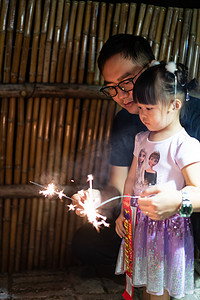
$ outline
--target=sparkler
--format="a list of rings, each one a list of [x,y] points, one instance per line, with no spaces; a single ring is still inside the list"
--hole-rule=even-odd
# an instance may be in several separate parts
[[[84,190],[78,191],[78,193],[82,199],[82,197],[83,197],[87,198],[82,202],[81,200],[75,200],[63,193],[63,189],[62,191],[56,190],[56,186],[52,183],[50,184],[46,187],[35,182],[31,181],[29,182],[40,187],[45,190],[38,192],[46,197],[49,196],[58,195],[59,199],[65,198],[69,200],[78,202],[79,206],[81,206],[80,213],[85,216],[87,216],[89,222],[92,223],[96,230],[99,230],[99,226],[103,225],[108,228],[110,224],[106,222],[107,218],[99,213],[97,209],[108,203],[113,201],[117,199],[126,197],[126,195],[113,197],[99,204],[100,199],[94,197],[92,186],[93,176],[91,173],[88,177],[87,181],[89,182],[89,186],[88,191],[82,191]],[[70,210],[75,211],[77,205],[71,203],[71,204],[67,205],[69,209]],[[131,196],[132,199],[137,198],[139,197],[137,196]]]

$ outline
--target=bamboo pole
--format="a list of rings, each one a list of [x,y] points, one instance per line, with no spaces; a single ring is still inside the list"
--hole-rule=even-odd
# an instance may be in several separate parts
[[[193,9],[192,21],[190,33],[189,44],[188,49],[187,62],[186,64],[188,68],[189,72],[189,78],[191,78],[191,74],[193,61],[195,45],[196,40],[197,28],[197,21],[198,11],[197,9]]]
[[[184,10],[183,23],[182,32],[180,44],[180,49],[179,62],[185,64],[186,61],[187,49],[189,37],[189,32],[191,23],[192,13],[192,9],[186,9]]]
[[[70,76],[70,82],[73,83],[77,81],[77,77],[80,77],[80,74],[78,74],[78,65],[80,49],[80,45],[83,22],[84,12],[86,20],[87,19],[86,23],[88,23],[88,14],[91,10],[91,1],[87,2],[86,11],[85,10],[85,2],[81,1],[79,3],[77,17],[77,21],[75,33],[74,35],[73,50],[71,69]],[[75,155],[78,135],[78,128],[80,112],[80,99],[73,99],[71,98],[67,100],[73,104],[73,123],[71,135],[71,146],[72,151],[69,155],[69,172],[73,172],[72,165],[74,162]],[[67,212],[64,212],[64,216],[65,225],[68,221],[69,227],[71,226],[71,222],[75,223],[77,218],[78,217],[74,216],[76,218],[68,220],[70,216]],[[67,245],[67,251],[68,255],[67,264],[69,263],[71,250]],[[64,264],[64,258],[62,255],[59,263]],[[81,58],[81,63],[84,64],[83,56]],[[64,208],[62,203],[59,207],[60,209]],[[85,40],[83,42],[83,47],[86,47]],[[61,248],[62,253],[64,253],[65,248]],[[83,30],[84,35],[86,33],[85,31],[86,27]],[[67,179],[70,181],[70,174]],[[58,225],[59,227],[59,221],[57,218]],[[80,81],[84,80],[79,78]],[[64,238],[64,235],[61,237]],[[73,163],[72,161],[73,158]],[[65,234],[65,229],[64,232]],[[66,234],[65,237],[66,239]]]
[[[108,6],[108,10],[106,18],[106,25],[104,37],[104,41],[105,43],[108,39],[110,35],[111,23],[112,22],[113,10],[114,7],[113,3],[109,3]],[[101,80],[102,82],[102,79]]]
[[[33,143],[34,149],[31,148],[32,156],[36,158],[33,164],[34,166],[33,181],[40,182],[41,170],[41,166],[42,152],[44,127],[45,123],[46,103],[46,98],[42,98],[41,100],[36,98],[36,101],[34,101],[34,111],[39,119],[38,118],[38,123],[37,132],[32,131],[33,137],[34,138]],[[47,70],[44,67],[45,51],[45,47],[47,32],[49,18],[50,8],[50,1],[46,0],[44,4],[44,10],[42,18],[42,22],[40,42],[39,53],[38,58],[37,73],[36,78],[37,82],[41,82],[43,77],[44,79],[43,70]],[[27,259],[27,269],[30,270],[33,268],[34,258],[35,236],[35,232],[37,216],[38,204],[42,202],[36,198],[34,198],[31,203],[31,208],[27,207],[28,211],[31,211],[30,223],[29,232],[30,235],[28,244]],[[40,111],[35,110],[39,107]],[[45,74],[46,78],[48,76]]]
[[[89,28],[91,16],[92,2],[90,1],[88,2],[87,3],[85,16],[83,32],[83,37],[80,52],[80,59],[78,69],[78,82],[83,84],[86,59],[86,55],[88,43]],[[74,176],[75,180],[79,180],[80,179],[81,169],[81,165],[82,155],[84,144],[84,139],[82,136],[82,131],[80,131],[80,134],[77,148],[76,157],[76,166],[74,172]],[[75,103],[76,111],[80,110],[80,106],[81,100],[77,98]]]
[[[140,6],[138,18],[135,31],[134,35],[138,36],[139,34],[140,36],[141,32],[143,24],[145,14],[146,8],[146,4],[142,3],[141,4]]]
[[[38,213],[40,218],[37,218],[36,233],[35,245],[34,262],[34,267],[43,266],[42,263],[47,261],[47,250],[48,232],[49,222],[50,206],[50,202],[45,199],[43,204],[43,199],[39,199]],[[52,164],[53,157],[52,156],[52,147],[50,150],[49,145],[50,144],[49,140],[52,136],[50,132],[55,134],[55,131],[51,130],[51,121],[55,121],[55,119],[52,120],[52,113],[53,99],[48,97],[46,104],[46,116],[44,132],[44,138],[42,154],[41,175],[41,180],[46,183],[46,175],[47,167],[48,163]],[[43,82],[54,81],[57,74],[53,73],[54,67],[50,76],[49,72],[52,59],[51,54],[52,45],[54,32],[54,27],[56,16],[57,0],[51,2],[51,7],[48,26],[46,42],[45,49],[44,63],[43,76]],[[53,48],[54,60],[57,46],[56,40],[54,39],[55,43]],[[62,9],[62,6],[58,5],[58,13],[60,13]],[[63,17],[59,15],[59,19]],[[52,124],[56,126],[56,122]],[[43,216],[43,208],[45,213]]]
[[[152,45],[152,49],[156,60],[158,60],[159,56],[160,46],[161,37],[164,23],[165,18],[166,8],[162,7],[160,9],[159,19],[158,22],[157,29],[154,41]]]
[[[100,110],[101,106],[99,101],[95,99],[92,99],[90,105],[89,115],[87,128],[86,139],[84,149],[85,150],[83,155],[82,164],[81,170],[82,178],[87,178],[88,172],[93,174],[93,166],[95,161],[96,151],[96,147],[98,132],[99,123],[100,115]],[[99,84],[100,79],[100,75],[97,63],[97,59],[99,55],[100,49],[102,48],[105,28],[106,5],[105,3],[101,3],[100,7],[99,22],[97,40],[98,40],[97,45],[96,55],[94,68],[94,72],[93,81],[95,85]]]
[[[9,4],[9,0],[5,1],[3,1],[1,9],[0,22],[0,70],[2,70],[3,66],[4,50],[5,36],[6,32],[6,28],[7,16]],[[0,81],[2,81],[2,72],[0,72]]]
[[[151,47],[153,47],[153,44],[155,40],[157,30],[158,26],[159,17],[161,8],[157,6],[155,6],[154,9],[152,17],[152,20],[150,25],[148,37],[148,41]]]
[[[61,82],[62,78],[61,72],[63,66],[66,47],[69,21],[70,3],[69,1],[65,1],[64,6],[63,17],[61,29],[60,45],[59,50],[57,67],[56,80],[57,82]],[[55,163],[54,170],[54,174],[56,174],[56,182],[58,181],[57,174],[60,175],[61,168],[62,150],[62,143],[64,136],[64,127],[66,107],[66,99],[62,98],[63,99],[59,99],[60,103],[59,116],[57,131],[56,150]],[[63,219],[64,210],[63,205],[63,201],[57,201],[57,207],[55,219],[55,232],[53,252],[53,267],[55,268],[58,266],[60,246],[61,235]],[[55,101],[59,100],[56,97]]]
[[[58,120],[58,116],[59,106],[60,100],[57,98],[53,100],[53,108],[51,124],[51,129],[48,158],[47,171],[47,181],[52,181],[54,176],[53,173],[53,169],[55,153],[56,139],[56,129]],[[50,82],[54,82],[56,78],[57,57],[58,53],[58,48],[60,39],[60,35],[62,20],[62,14],[64,5],[64,1],[59,1],[58,5],[56,21],[55,25],[55,29],[53,47],[52,58],[51,63]],[[53,250],[54,238],[53,240],[54,232],[54,226],[56,211],[55,201],[52,200],[50,203],[50,212],[48,230],[48,234],[46,238],[49,242],[48,247],[48,251],[46,248],[46,257],[47,265],[51,268],[53,255]],[[38,253],[37,257],[39,258],[39,242],[38,245]]]
[[[78,127],[80,115],[80,99],[75,100],[71,98],[67,101],[70,101],[73,106],[73,119],[71,135],[71,142],[69,154],[67,183],[68,182],[69,183],[71,179],[74,175],[74,168],[76,164],[76,159],[75,154],[77,151],[76,149],[78,141]],[[78,66],[78,57],[80,50],[80,40],[82,29],[83,19],[83,15],[85,8],[85,3],[80,1],[79,6],[77,20],[78,20],[74,37],[74,45],[73,52],[72,65],[70,77],[70,82],[73,83],[76,81]],[[81,132],[81,127],[80,130]]]
[[[129,12],[127,26],[126,33],[129,34],[133,34],[134,30],[135,19],[137,4],[135,3],[130,3]]]
[[[173,50],[173,61],[176,62],[178,61],[179,52],[180,44],[181,35],[183,22],[183,9],[179,9],[179,15],[177,27],[175,38]]]
[[[120,18],[119,27],[118,33],[125,33],[126,31],[127,21],[129,8],[129,4],[127,3],[122,3],[121,8]]]
[[[121,7],[121,3],[116,3],[115,10],[113,18],[112,33],[112,35],[114,35],[118,33],[119,23],[120,13]]]
[[[13,204],[13,214],[14,216],[13,223],[11,223],[12,212],[11,207],[11,199],[5,199],[4,206],[5,226],[3,226],[3,238],[2,261],[2,270],[6,271],[10,268],[9,259],[14,257],[13,248],[13,241],[15,241],[15,226],[12,225],[16,223],[16,209],[17,199]],[[13,170],[13,163],[14,165],[13,157],[15,128],[14,123],[15,125],[15,119],[16,99],[12,97],[9,102],[9,118],[7,135],[6,166],[6,182],[10,184],[12,182]],[[25,8],[25,2],[21,0],[18,12],[18,18],[16,32],[15,47],[16,51],[14,51],[13,61],[11,73],[11,82],[16,83],[18,78],[18,74],[20,61],[21,47],[22,43],[24,22]],[[10,231],[14,228],[14,232]]]
[[[87,82],[91,84],[92,82],[92,77],[94,70],[95,45],[96,41],[95,32],[96,34],[96,25],[99,6],[99,2],[93,2],[91,9],[91,25],[89,45],[88,67],[87,78]],[[73,127],[72,136],[71,149],[69,159],[69,170],[68,181],[73,178],[74,172],[74,167],[77,168],[77,160],[74,165],[76,146],[77,142],[76,137],[77,139],[77,130],[79,110],[77,109],[79,106],[79,100],[76,100],[73,121]],[[71,247],[71,240],[75,229],[77,218],[74,214],[69,214],[68,212],[69,217],[68,224],[68,229],[66,239],[66,249],[67,253],[70,253]],[[88,115],[89,107],[89,102],[86,98],[83,103],[83,108],[81,116],[80,132],[85,144],[86,132],[86,127]],[[80,137],[79,135],[78,148],[80,150]]]
[[[173,14],[173,8],[171,7],[169,7],[167,11],[167,13],[165,23],[162,39],[160,52],[159,55],[159,61],[165,60],[166,56],[167,47],[169,35],[171,25]]]
[[[200,57],[200,9],[198,9],[197,27],[196,28],[196,37],[194,49],[193,60],[189,74],[189,77],[190,79],[197,78],[198,82],[200,82],[200,69],[199,65]]]
[[[26,14],[26,18],[24,26],[24,35],[22,51],[19,72],[19,82],[24,82],[25,80],[26,70],[28,58],[30,39],[31,30],[32,24],[35,1],[32,0],[28,2],[27,8],[25,8],[24,15]],[[24,98],[18,98],[18,112],[17,135],[17,146],[15,154],[15,162],[14,183],[19,184],[21,180],[22,151],[23,142],[24,134]],[[16,255],[15,251],[17,235],[17,231],[18,209],[17,211],[18,205],[18,199],[13,199],[13,205],[11,221],[11,230],[10,249],[11,247],[10,260],[9,271],[12,272],[15,267],[15,255]]]
[[[62,162],[61,175],[61,182],[66,182],[67,178],[68,167],[69,153],[70,145],[72,130],[72,118],[73,106],[74,102],[73,99],[68,99],[67,104],[67,113],[65,127],[63,150]],[[70,64],[72,53],[72,46],[74,33],[76,16],[78,4],[77,1],[73,1],[73,2],[70,15],[69,30],[67,38],[66,54],[65,59],[64,66],[63,83],[67,83],[69,79],[69,75],[68,73],[70,69]]]
[[[72,132],[72,122],[74,99],[68,99],[67,104],[67,113],[66,117],[64,137],[63,146],[63,151],[62,160],[61,173],[60,177],[61,183],[66,182],[67,177],[68,167],[69,152]],[[69,81],[70,61],[71,61],[72,53],[73,39],[75,27],[75,23],[77,12],[78,5],[77,1],[73,1],[70,15],[69,28],[67,39],[67,43],[65,60],[64,64],[65,66],[63,76],[63,82],[66,83]],[[67,232],[68,228],[68,218],[69,218],[68,214],[63,213],[62,232],[60,240],[60,248],[59,267],[63,267],[65,259],[66,239]],[[67,257],[67,261],[68,259],[70,257]]]
[[[172,60],[172,52],[174,43],[174,39],[177,26],[178,18],[179,14],[179,10],[178,8],[174,8],[173,16],[172,20],[172,24],[171,25],[169,37],[167,50],[166,59],[167,62]]]
[[[141,35],[143,37],[146,39],[148,39],[148,36],[151,22],[154,9],[154,6],[152,5],[148,5],[147,8],[144,21],[142,28]]]

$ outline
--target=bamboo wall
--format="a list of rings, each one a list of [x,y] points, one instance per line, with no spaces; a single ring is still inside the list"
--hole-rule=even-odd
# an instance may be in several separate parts
[[[200,9],[167,8],[144,4],[126,3],[108,3],[91,1],[37,0],[0,0],[0,83],[74,83],[96,85],[103,84],[96,62],[100,49],[109,36],[118,33],[129,33],[143,36],[149,41],[158,60],[173,60],[188,64],[190,77],[200,78],[199,58],[200,52]],[[105,184],[107,180],[108,168],[108,144],[113,118],[118,108],[113,101],[98,99],[82,99],[80,94],[79,98],[36,97],[24,98],[0,98],[0,185],[27,184],[30,180],[43,184],[53,181],[62,185],[71,184],[71,179],[80,184],[86,180],[87,174],[93,173],[96,181]],[[0,198],[0,272],[8,272],[45,268],[62,268],[67,266],[71,260],[70,247],[72,237],[74,232],[84,220],[76,216],[74,212],[68,212],[64,203],[57,199],[39,198],[39,196],[32,198]]]

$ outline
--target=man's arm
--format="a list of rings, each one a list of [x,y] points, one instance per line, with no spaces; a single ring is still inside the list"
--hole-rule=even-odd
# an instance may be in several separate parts
[[[126,178],[127,178],[128,172],[128,167],[125,166],[125,167],[110,165],[110,172],[109,181],[109,185],[114,187],[119,191],[122,196],[123,194],[124,186]]]

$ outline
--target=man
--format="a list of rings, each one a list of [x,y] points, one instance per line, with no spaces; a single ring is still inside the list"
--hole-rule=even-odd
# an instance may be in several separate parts
[[[151,47],[143,37],[126,34],[119,34],[109,38],[102,48],[99,56],[98,63],[99,68],[105,80],[105,86],[100,90],[104,93],[111,96],[123,109],[116,115],[114,122],[111,139],[111,149],[110,166],[109,187],[115,187],[122,195],[125,180],[133,158],[134,138],[137,133],[146,129],[139,118],[136,104],[134,102],[133,95],[134,83],[143,71],[154,63],[155,59]],[[74,254],[79,258],[86,263],[97,264],[102,264],[115,265],[121,240],[116,234],[115,229],[115,220],[118,216],[119,208],[116,213],[117,206],[112,209],[113,215],[109,216],[110,228],[102,228],[99,233],[88,223],[82,226],[75,235],[73,240],[72,247]],[[200,127],[199,123],[200,117],[200,101],[197,99],[192,99],[186,103],[185,113],[182,118],[182,122],[187,132],[200,140]],[[149,206],[144,200],[143,204],[145,211],[150,210],[154,219],[159,219],[163,213],[171,214],[175,209],[168,200],[156,203],[158,204]],[[123,220],[117,219],[116,226],[123,231]],[[107,199],[114,194],[112,190],[111,195],[107,194]],[[160,190],[154,190],[155,194],[160,193]]]

